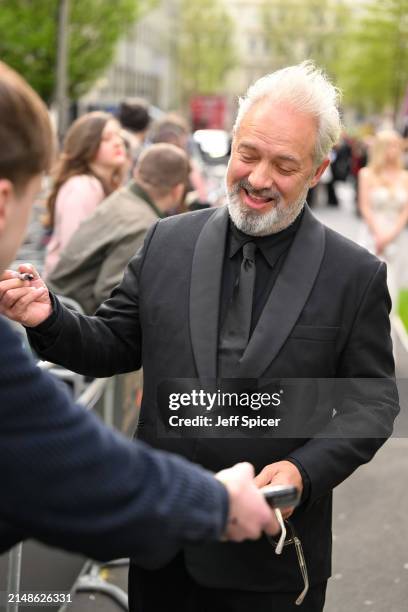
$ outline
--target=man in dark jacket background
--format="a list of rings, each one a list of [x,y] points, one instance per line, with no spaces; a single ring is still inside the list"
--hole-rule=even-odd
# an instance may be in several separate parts
[[[155,222],[177,208],[183,200],[187,189],[190,167],[188,158],[184,151],[174,145],[161,143],[152,145],[143,151],[134,170],[134,177],[127,185],[116,191],[100,204],[97,208],[80,226],[61,253],[58,263],[47,278],[47,284],[52,291],[77,301],[87,314],[92,314],[103,301],[108,298],[112,290],[121,281],[126,266],[135,253],[142,247],[146,232]]]

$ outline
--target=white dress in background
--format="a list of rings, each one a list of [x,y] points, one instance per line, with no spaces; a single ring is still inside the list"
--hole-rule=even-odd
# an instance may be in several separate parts
[[[408,200],[408,190],[401,185],[393,187],[383,186],[372,187],[369,195],[372,213],[378,226],[385,233],[392,230],[395,226],[399,216],[406,205]],[[408,260],[408,255],[406,243],[405,231],[403,230],[392,243],[388,244],[384,251],[379,257],[387,263],[387,274],[388,286],[393,303],[395,307],[399,289],[404,285],[401,272],[404,268],[403,261],[407,266]],[[360,244],[375,254],[375,245],[372,233],[365,224],[361,239],[359,240]]]

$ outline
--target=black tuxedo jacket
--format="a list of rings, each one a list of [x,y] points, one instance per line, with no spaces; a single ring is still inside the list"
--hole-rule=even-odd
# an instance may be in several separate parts
[[[68,311],[55,302],[54,315],[29,334],[35,348],[46,358],[62,363],[67,367],[94,376],[106,376],[144,366],[144,394],[138,436],[154,446],[177,452],[215,471],[239,461],[248,460],[259,470],[272,462],[289,458],[303,468],[310,480],[310,491],[307,501],[296,510],[293,520],[303,544],[312,584],[325,580],[330,574],[331,540],[331,490],[362,464],[368,461],[391,432],[393,420],[398,410],[394,384],[384,387],[381,394],[374,395],[367,406],[350,396],[338,407],[337,419],[351,434],[354,416],[382,423],[381,436],[361,438],[333,437],[334,421],[327,426],[327,436],[309,439],[171,439],[158,437],[157,424],[161,417],[157,405],[157,386],[162,380],[174,378],[214,378],[217,373],[218,313],[228,219],[226,207],[169,218],[156,224],[147,235],[144,247],[129,264],[122,282],[93,317],[84,317]],[[385,265],[365,250],[324,226],[306,209],[293,243],[241,361],[238,375],[243,378],[335,378],[389,378],[394,374],[389,318],[390,301],[387,289]],[[213,544],[185,549],[188,570],[198,582],[209,586],[264,591],[296,591],[302,588],[294,547],[286,547],[281,557],[276,556],[268,542],[263,539],[255,543],[233,544]]]

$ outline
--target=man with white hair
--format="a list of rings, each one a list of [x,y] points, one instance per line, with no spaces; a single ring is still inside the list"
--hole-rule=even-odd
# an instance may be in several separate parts
[[[204,394],[216,382],[220,397],[225,381],[234,389],[249,379],[256,386],[262,379],[369,378],[389,379],[394,371],[388,319],[389,303],[384,265],[366,251],[320,224],[304,203],[308,189],[316,184],[329,162],[328,156],[340,133],[337,90],[310,61],[269,74],[255,83],[241,102],[234,132],[231,158],[227,173],[228,207],[160,220],[148,233],[143,249],[131,260],[121,284],[91,319],[65,310],[52,295],[39,298],[45,306],[41,317],[35,316],[38,300],[25,294],[22,303],[6,293],[1,302],[4,312],[30,326],[29,337],[39,355],[86,374],[103,377],[144,366],[145,386],[138,436],[156,447],[175,451],[215,471],[243,459],[255,464],[259,488],[270,483],[295,485],[302,495],[299,508],[286,508],[287,540],[281,556],[267,537],[257,543],[235,545],[214,543],[187,548],[160,571],[148,571],[132,563],[129,586],[131,610],[154,612],[165,607],[172,610],[291,612],[301,603],[305,612],[318,612],[323,610],[327,580],[331,570],[331,513],[332,489],[373,456],[390,432],[398,409],[393,390],[384,390],[366,405],[354,397],[340,398],[335,419],[330,396],[326,404],[326,422],[320,436],[306,435],[305,430],[289,426],[290,434],[272,437],[275,421],[245,433],[243,426],[234,430],[236,421],[252,412],[239,405],[228,419],[219,407],[200,427],[184,428],[180,434],[168,430],[169,416],[160,400],[165,390],[190,390],[175,396],[190,404],[181,414],[205,418],[194,403],[199,391],[191,388],[191,380],[199,380]],[[362,436],[354,424],[372,420],[382,423],[381,436]],[[282,404],[283,422],[290,421],[295,404]],[[283,384],[273,396],[279,405]],[[260,424],[266,411],[262,408],[258,413]],[[340,437],[339,431],[354,432]]]

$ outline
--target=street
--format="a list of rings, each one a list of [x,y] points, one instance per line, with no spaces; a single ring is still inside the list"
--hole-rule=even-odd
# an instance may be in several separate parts
[[[333,528],[333,566],[332,577],[329,583],[325,612],[406,612],[408,597],[408,524],[406,520],[406,511],[408,507],[408,438],[392,438],[381,449],[369,464],[361,467],[334,491]],[[356,239],[362,222],[355,216],[351,191],[348,185],[341,184],[339,190],[341,205],[339,209],[323,207],[315,209],[316,216],[327,225],[352,239]],[[400,376],[408,377],[407,363],[397,365]]]

